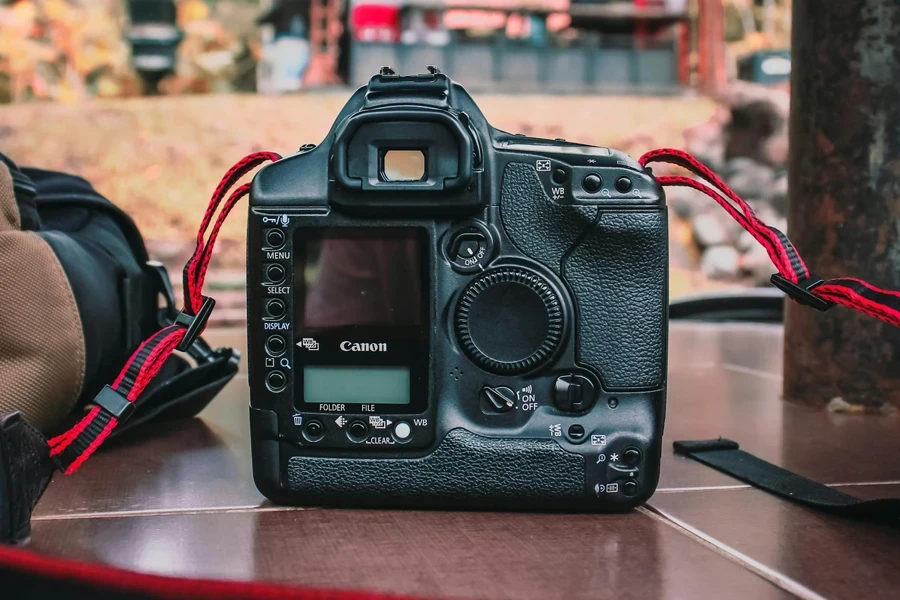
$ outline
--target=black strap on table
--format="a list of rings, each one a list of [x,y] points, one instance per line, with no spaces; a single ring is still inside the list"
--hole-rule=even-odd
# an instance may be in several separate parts
[[[674,442],[675,453],[686,456],[758,488],[805,506],[852,518],[862,519],[900,527],[900,498],[888,498],[872,500],[862,500],[798,475],[741,450],[736,442],[722,438],[712,440]]]

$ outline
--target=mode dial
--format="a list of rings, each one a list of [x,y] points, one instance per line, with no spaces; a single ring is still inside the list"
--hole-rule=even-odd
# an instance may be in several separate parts
[[[563,310],[557,294],[544,278],[526,269],[517,267],[503,267],[489,270],[478,276],[465,288],[456,307],[454,325],[459,343],[471,361],[486,371],[501,374],[517,374],[532,371],[546,363],[554,354],[560,345],[564,331]]]

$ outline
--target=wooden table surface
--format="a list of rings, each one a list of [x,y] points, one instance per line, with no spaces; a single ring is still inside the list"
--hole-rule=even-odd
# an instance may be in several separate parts
[[[661,487],[646,506],[624,515],[601,515],[302,509],[273,506],[255,490],[250,473],[246,375],[244,370],[198,419],[151,427],[137,438],[99,452],[73,477],[57,476],[36,509],[30,550],[161,574],[299,583],[317,587],[371,590],[451,598],[805,598],[900,597],[900,532],[810,511],[751,488],[698,463],[672,454],[672,440],[729,437],[760,457],[860,497],[900,496],[900,417],[827,414],[780,401],[782,330],[774,326],[674,324],[671,331],[668,411]],[[213,345],[245,346],[243,330],[225,330],[205,335]]]

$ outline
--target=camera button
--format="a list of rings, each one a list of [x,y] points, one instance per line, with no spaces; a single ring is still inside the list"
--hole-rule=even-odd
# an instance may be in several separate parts
[[[630,178],[624,176],[617,179],[615,183],[615,186],[618,192],[622,193],[626,193],[632,189],[633,184]]]
[[[585,430],[583,426],[579,424],[574,424],[569,426],[567,433],[570,441],[577,443],[582,442],[585,438]]]
[[[594,173],[590,173],[584,177],[582,183],[582,187],[586,192],[590,193],[594,193],[598,192],[601,188],[603,183],[602,178],[598,174]]]
[[[565,170],[561,168],[556,168],[553,172],[551,177],[553,182],[558,185],[561,185],[565,183],[567,179],[567,174]]]
[[[304,437],[309,441],[313,442],[321,440],[324,437],[325,431],[324,425],[319,421],[314,419],[307,422],[304,428],[303,433]]]
[[[266,377],[266,385],[269,390],[274,393],[277,393],[285,389],[287,382],[285,375],[280,371],[270,371]]]
[[[412,427],[407,423],[402,421],[397,423],[394,427],[393,432],[394,438],[399,442],[403,442],[407,441],[410,437],[412,433]]]
[[[282,300],[276,299],[272,299],[267,302],[266,307],[266,311],[268,316],[274,318],[280,318],[284,316],[286,312],[286,306]]]
[[[357,420],[350,423],[347,429],[347,435],[350,440],[356,442],[360,442],[364,440],[368,433],[368,426],[362,421]]]
[[[286,276],[285,268],[279,264],[270,264],[266,270],[266,276],[268,284],[280,284],[285,280]]]
[[[626,465],[631,466],[635,466],[640,463],[642,457],[641,453],[639,449],[634,447],[629,447],[624,450],[622,454],[622,462]]]
[[[273,335],[268,338],[265,344],[265,348],[267,353],[272,356],[280,356],[286,349],[286,343],[283,337],[277,335]]]
[[[595,398],[595,387],[589,378],[574,374],[561,376],[557,379],[554,388],[554,404],[560,409],[566,411],[579,412],[587,410],[593,405]]]
[[[280,229],[268,229],[265,234],[265,239],[266,243],[270,248],[277,249],[282,247],[285,243],[285,233]]]
[[[622,489],[623,493],[627,496],[633,496],[639,491],[639,486],[637,482],[633,480],[628,480],[622,485]]]

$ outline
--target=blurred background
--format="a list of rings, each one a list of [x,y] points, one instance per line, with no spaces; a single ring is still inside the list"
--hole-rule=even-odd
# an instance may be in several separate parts
[[[0,150],[20,164],[78,173],[133,216],[146,238],[151,253],[177,275],[193,248],[197,225],[212,191],[225,170],[248,152],[266,149],[288,155],[304,143],[320,143],[350,92],[387,64],[400,73],[418,73],[433,64],[467,87],[493,125],[507,131],[614,147],[636,156],[653,147],[676,146],[692,152],[712,167],[771,224],[786,231],[787,175],[787,121],[789,106],[791,0],[0,0]],[[672,298],[721,287],[765,285],[772,270],[765,252],[709,199],[691,190],[670,190]],[[219,303],[213,319],[222,324],[244,321],[244,215],[236,210],[220,236],[210,282]]]

